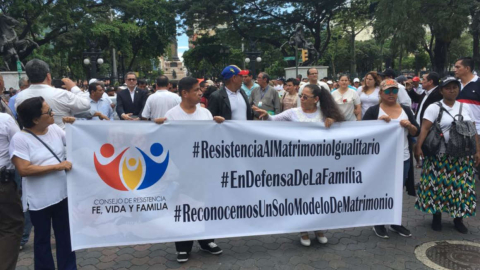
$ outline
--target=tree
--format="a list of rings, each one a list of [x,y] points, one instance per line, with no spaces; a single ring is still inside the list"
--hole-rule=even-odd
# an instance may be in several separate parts
[[[89,49],[87,40],[97,40],[98,49],[103,49],[105,61],[112,57],[110,49],[115,48],[121,52],[127,62],[127,70],[138,68],[151,59],[162,55],[171,42],[170,38],[164,38],[175,36],[176,30],[174,14],[171,3],[166,0],[139,0],[135,1],[125,0],[55,0],[35,1],[7,0],[0,3],[0,10],[19,20],[20,26],[16,29],[20,39],[29,38],[40,45],[39,52],[46,52],[50,50],[69,67],[70,72],[83,75],[84,71],[82,65],[82,51]],[[24,63],[34,56],[39,57],[39,53],[33,54],[36,46],[31,46],[19,57]]]
[[[330,22],[334,12],[340,8],[346,0],[318,0],[314,1],[308,0],[289,1],[283,0],[237,0],[233,1],[215,0],[173,0],[176,4],[178,13],[184,18],[183,25],[191,31],[195,28],[202,29],[211,29],[220,26],[224,26],[233,31],[246,40],[254,40],[280,48],[288,39],[296,24],[301,23],[305,28],[306,32],[313,41],[314,47],[322,54],[326,50],[330,37]],[[288,46],[283,46],[282,51],[284,57],[288,55]],[[327,32],[326,37],[321,34]]]
[[[382,39],[392,37],[393,49],[397,49],[400,53],[414,49],[419,43],[429,55],[433,70],[442,74],[446,71],[448,50],[453,40],[459,38],[464,30],[468,27],[469,23],[468,17],[471,1],[455,0],[378,0],[378,6],[376,12],[375,30],[377,34],[377,38]],[[427,29],[431,38],[425,40]]]

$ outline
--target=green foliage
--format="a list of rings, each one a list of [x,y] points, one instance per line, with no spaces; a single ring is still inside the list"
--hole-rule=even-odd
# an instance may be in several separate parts
[[[27,38],[32,39],[40,45],[39,50],[32,46],[19,58],[24,62],[34,57],[41,57],[49,63],[55,76],[69,75],[75,77],[85,77],[87,70],[83,65],[83,57],[82,52],[89,49],[88,40],[96,40],[97,48],[102,50],[105,64],[100,67],[99,76],[105,76],[112,72],[110,66],[112,60],[111,49],[116,48],[124,57],[126,71],[131,70],[151,70],[150,59],[154,59],[164,54],[172,40],[167,37],[174,37],[176,32],[175,18],[171,3],[166,0],[73,0],[39,1],[5,0],[0,5],[1,11],[19,20],[20,24],[16,30],[20,39]]]

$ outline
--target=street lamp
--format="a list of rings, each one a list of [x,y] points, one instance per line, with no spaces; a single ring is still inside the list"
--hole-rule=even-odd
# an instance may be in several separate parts
[[[250,62],[250,70],[252,71],[252,75],[256,78],[256,64],[258,61],[259,64],[262,60],[260,56],[261,54],[261,52],[256,50],[256,46],[254,41],[251,39],[250,38],[249,51],[245,52],[245,54],[247,57],[245,59],[245,63],[249,64]],[[252,61],[252,59],[255,59],[256,61]]]
[[[223,47],[223,45],[220,49],[220,55],[224,56],[223,57],[223,66],[226,66],[227,58],[230,53],[230,51],[229,47]]]
[[[101,57],[103,53],[100,49],[96,50],[95,48],[97,44],[96,45],[96,41],[89,41],[89,45],[90,49],[89,51],[84,50],[83,55],[84,59],[83,63],[87,66],[91,64],[89,79],[96,78],[97,68],[97,64],[101,66],[104,62],[104,61]]]

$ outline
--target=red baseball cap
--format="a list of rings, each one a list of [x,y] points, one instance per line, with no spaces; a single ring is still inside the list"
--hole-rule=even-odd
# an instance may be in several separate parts
[[[239,75],[249,75],[249,70],[241,70],[239,73]]]
[[[417,76],[415,76],[412,80],[412,81],[417,82],[421,81],[419,80],[421,79]]]

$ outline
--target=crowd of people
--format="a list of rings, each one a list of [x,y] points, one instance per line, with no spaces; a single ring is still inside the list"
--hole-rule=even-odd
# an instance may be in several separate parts
[[[223,83],[219,85],[211,81],[185,77],[174,86],[165,75],[156,78],[155,89],[149,90],[144,81],[138,79],[134,72],[125,73],[125,89],[110,87],[100,80],[92,79],[85,88],[65,77],[54,85],[47,62],[34,59],[25,64],[27,78],[20,79],[20,91],[9,99],[0,101],[0,221],[0,262],[5,269],[14,269],[19,252],[28,240],[32,225],[34,229],[34,255],[35,269],[55,269],[50,243],[50,230],[52,226],[56,240],[58,269],[76,269],[75,253],[71,249],[68,216],[66,173],[75,165],[65,160],[65,124],[77,121],[152,121],[160,125],[166,121],[197,120],[214,121],[218,123],[231,120],[244,121],[260,120],[275,121],[318,122],[329,128],[337,122],[379,120],[398,125],[404,130],[403,177],[408,194],[417,197],[415,207],[421,211],[432,214],[432,230],[442,231],[441,212],[452,217],[457,231],[467,234],[468,230],[462,219],[476,214],[476,200],[474,170],[480,163],[480,152],[478,132],[480,128],[480,81],[474,73],[474,61],[468,57],[457,60],[455,67],[455,77],[441,78],[436,72],[429,72],[421,77],[396,76],[394,70],[388,69],[381,73],[371,71],[362,80],[343,75],[335,83],[325,78],[319,81],[317,68],[309,68],[306,78],[273,79],[265,72],[259,72],[255,79],[253,72],[230,64],[222,72]],[[389,238],[388,229],[406,238],[412,235],[406,227],[399,225],[373,226],[374,233],[381,238]],[[176,242],[178,262],[187,262],[194,241]],[[198,241],[201,249],[212,254],[222,254],[222,249],[211,239]],[[413,166],[423,166],[419,185],[415,186]],[[308,232],[300,232],[300,243],[310,247],[311,241]],[[323,231],[316,231],[314,236],[324,245],[328,240]],[[473,127],[473,133],[458,135],[459,127]],[[3,89],[3,80],[0,76],[0,89]],[[473,144],[461,140],[473,139]],[[465,150],[456,148],[466,144]],[[438,148],[429,147],[437,142]]]

